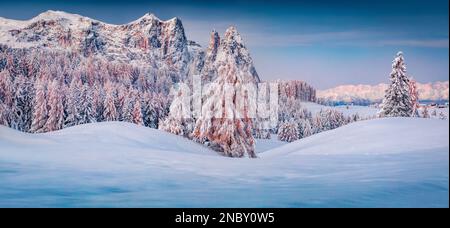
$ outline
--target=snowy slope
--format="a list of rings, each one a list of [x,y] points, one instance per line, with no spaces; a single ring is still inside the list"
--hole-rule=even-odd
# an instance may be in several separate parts
[[[435,119],[394,118],[357,122],[335,130],[325,132],[258,154],[259,159],[240,159],[217,156],[215,152],[180,137],[155,130],[124,123],[99,123],[79,126],[55,132],[35,135],[25,134],[0,126],[0,207],[36,206],[41,207],[121,206],[137,207],[320,207],[448,207],[449,143],[448,138],[449,122]]]

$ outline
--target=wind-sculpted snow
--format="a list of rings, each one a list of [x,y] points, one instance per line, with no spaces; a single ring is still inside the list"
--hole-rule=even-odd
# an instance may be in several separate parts
[[[218,156],[216,152],[183,138],[160,131],[126,123],[110,122],[81,125],[49,133],[37,134],[27,134],[0,126],[0,207],[92,207],[96,206],[115,207],[313,207],[449,207],[449,165],[449,120],[414,118],[386,118],[353,123],[337,129],[320,133],[258,154],[259,159],[241,159]],[[269,140],[263,142],[259,139],[263,149],[272,147]]]

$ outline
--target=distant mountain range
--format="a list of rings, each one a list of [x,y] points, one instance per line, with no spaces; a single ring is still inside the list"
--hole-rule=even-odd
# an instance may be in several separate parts
[[[330,89],[322,90],[317,91],[317,96],[320,100],[337,103],[370,103],[379,102],[383,99],[385,91],[389,85],[381,83],[377,85],[343,85],[335,87]],[[422,83],[417,83],[419,94],[419,99],[423,101],[441,101],[449,99],[449,81],[442,82],[438,81],[439,82],[420,84]]]

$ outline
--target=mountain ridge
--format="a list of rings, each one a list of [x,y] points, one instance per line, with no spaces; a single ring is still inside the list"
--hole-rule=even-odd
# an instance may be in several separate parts
[[[373,102],[378,102],[382,100],[384,96],[384,93],[388,86],[389,85],[384,83],[380,83],[376,85],[367,85],[363,84],[353,85],[342,85],[332,88],[324,90],[317,90],[317,97],[326,101],[341,102],[357,102],[363,100]],[[428,100],[432,101],[449,100],[449,81],[435,81],[437,82],[421,83],[417,83],[419,95],[419,100]]]
[[[94,19],[76,14],[59,11],[48,10],[28,20],[17,20],[0,18],[0,43],[11,48],[38,48],[79,53],[86,57],[94,56],[104,58],[109,61],[116,61],[149,66],[159,69],[168,69],[178,76],[173,82],[188,80],[193,74],[201,74],[204,66],[209,64],[212,68],[217,67],[214,63],[216,59],[204,60],[209,51],[194,41],[188,40],[181,20],[177,17],[167,20],[161,20],[152,13],[148,13],[129,23],[116,25],[107,23]],[[257,77],[253,64],[253,60],[249,57],[249,52],[238,35],[239,40],[233,40],[234,37],[225,37],[217,44],[216,51],[220,48],[224,49],[227,43],[233,42],[238,44],[240,53],[247,53],[247,56],[234,56],[232,61],[248,63]],[[233,52],[226,52],[225,55],[233,55]],[[246,59],[236,59],[241,57]]]

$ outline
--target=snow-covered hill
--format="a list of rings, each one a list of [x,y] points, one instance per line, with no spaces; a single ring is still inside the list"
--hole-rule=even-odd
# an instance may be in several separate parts
[[[0,207],[36,206],[41,207],[58,206],[62,207],[99,206],[116,207],[120,206],[131,207],[294,207],[448,207],[449,167],[449,122],[435,119],[403,118],[392,118],[357,122],[334,130],[321,133],[259,154],[260,159],[239,159],[217,156],[215,152],[185,139],[156,130],[118,122],[88,124],[43,134],[26,134],[0,126]]]
[[[330,89],[317,91],[317,96],[322,99],[330,101],[339,102],[354,102],[365,101],[378,102],[382,100],[384,96],[385,91],[389,85],[386,84],[380,84],[376,85],[343,85]],[[417,83],[417,86],[420,100],[430,100],[434,101],[441,100],[449,100],[449,81],[444,82],[426,83],[425,84]]]

